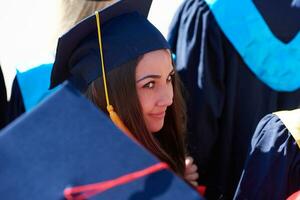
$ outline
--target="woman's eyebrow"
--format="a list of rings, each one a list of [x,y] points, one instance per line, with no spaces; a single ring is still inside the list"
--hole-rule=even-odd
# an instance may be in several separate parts
[[[136,81],[137,83],[145,79],[150,78],[157,78],[155,79],[160,78],[161,78],[161,75],[150,74],[152,75],[147,75],[141,78]]]
[[[160,78],[161,78],[161,75],[150,74],[152,75],[147,75],[141,78],[136,81],[137,83],[145,79],[150,78],[157,78],[155,79]],[[175,71],[173,68],[169,74],[170,75],[174,73],[175,73]]]

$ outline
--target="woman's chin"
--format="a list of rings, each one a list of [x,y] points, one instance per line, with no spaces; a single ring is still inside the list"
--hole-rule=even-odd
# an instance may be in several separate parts
[[[164,118],[148,118],[147,122],[146,120],[146,125],[149,132],[152,133],[156,133],[160,131],[164,125]]]
[[[162,129],[163,125],[159,126],[153,127],[149,129],[150,132],[155,134],[156,133],[160,131]]]
[[[156,124],[152,126],[151,126],[148,128],[149,132],[154,133],[154,134],[158,132],[162,129],[164,123],[162,122],[163,123]]]

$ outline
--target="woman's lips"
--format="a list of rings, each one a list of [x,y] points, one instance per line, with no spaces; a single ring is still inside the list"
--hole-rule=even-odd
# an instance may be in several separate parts
[[[165,111],[161,112],[155,113],[150,113],[149,115],[154,118],[160,119],[164,118],[165,114]]]

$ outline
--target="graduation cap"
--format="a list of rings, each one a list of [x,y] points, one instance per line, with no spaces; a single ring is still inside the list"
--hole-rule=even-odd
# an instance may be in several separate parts
[[[103,199],[116,200],[120,199],[141,200],[154,199],[158,200],[169,199],[202,199],[191,187],[167,169],[166,164],[162,163],[141,146],[128,138],[116,128],[106,116],[69,84],[65,83],[58,90],[30,112],[26,113],[0,132],[0,158],[1,162],[0,171],[0,189],[1,199],[12,200],[26,199],[35,200],[52,200],[65,198],[70,199]]]
[[[109,102],[109,94],[106,84],[105,71],[110,71],[144,54],[155,50],[164,49],[169,49],[168,43],[160,32],[146,19],[153,0],[120,0],[115,3],[85,19],[75,26],[59,39],[57,49],[56,56],[51,76],[51,82],[50,89],[68,79],[81,91],[85,91],[88,85],[98,77],[103,76],[104,87],[108,112],[113,122],[124,132],[128,135],[132,135],[115,112],[113,107]]]
[[[162,49],[169,49],[169,45],[163,36],[147,19],[152,0],[120,0],[115,3],[92,15],[80,22],[59,39],[57,49],[56,56],[51,76],[51,89],[65,80],[70,79],[76,85],[83,90],[93,81],[102,75],[102,70],[103,64],[107,72],[140,56],[151,51]],[[97,22],[97,14],[99,15]]]

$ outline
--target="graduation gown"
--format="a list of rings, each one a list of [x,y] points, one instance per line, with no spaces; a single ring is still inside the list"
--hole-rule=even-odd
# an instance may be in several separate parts
[[[50,80],[50,76],[53,64],[51,63],[49,64],[43,64],[24,72],[18,72],[14,79],[11,93],[11,97],[9,102],[8,115],[8,123],[9,123],[18,117],[25,112],[30,110],[38,104],[46,97],[55,90],[49,90]]]
[[[232,37],[230,31],[227,35],[216,19],[211,9],[204,0],[186,0],[177,12],[170,27],[169,40],[172,50],[175,55],[175,62],[178,71],[188,92],[187,100],[188,110],[188,136],[189,150],[195,159],[200,173],[199,183],[207,185],[206,198],[211,199],[232,199],[243,168],[251,138],[257,124],[262,117],[277,110],[293,109],[300,105],[300,91],[297,86],[283,86],[279,84],[273,84],[279,82],[300,84],[299,70],[292,67],[300,65],[282,66],[274,76],[264,77],[271,73],[263,73],[272,66],[278,70],[277,63],[284,63],[293,60],[286,57],[288,53],[277,56],[277,60],[267,58],[272,57],[272,52],[262,52],[263,48],[250,49],[254,44],[259,46],[261,41],[270,41],[270,39],[258,39],[248,42],[242,53],[238,51],[238,42],[244,42],[246,35],[242,40],[234,41],[237,36]],[[240,27],[228,28],[239,35],[256,32],[248,27]],[[278,31],[279,37],[274,41],[280,41],[281,37],[289,40],[294,35],[285,29],[285,33]],[[290,67],[296,72],[287,72],[289,80],[275,76]],[[247,65],[254,62],[259,62],[260,69],[255,69],[255,65]],[[278,48],[265,48],[264,50],[273,50]],[[299,44],[294,50],[299,52]],[[218,0],[210,2],[225,2],[222,0]],[[255,36],[261,36],[259,31]],[[244,1],[235,1],[243,4]],[[268,80],[272,77],[277,80]],[[231,0],[226,3],[228,4],[233,2]],[[294,22],[299,23],[299,19]],[[273,35],[268,32],[268,36]]]
[[[7,105],[7,96],[5,83],[3,75],[1,68],[1,65],[0,68],[0,129],[4,127],[6,123],[6,119]]]
[[[300,189],[300,109],[288,112],[281,112],[268,115],[262,119],[258,125],[251,142],[251,150],[248,156],[245,168],[236,192],[235,199],[251,199],[278,200],[285,199]]]
[[[9,105],[7,113],[7,123],[9,123],[25,112],[25,108],[23,98],[20,87],[20,85],[17,79],[17,77],[16,75],[13,81],[11,93],[11,97],[8,105]]]

